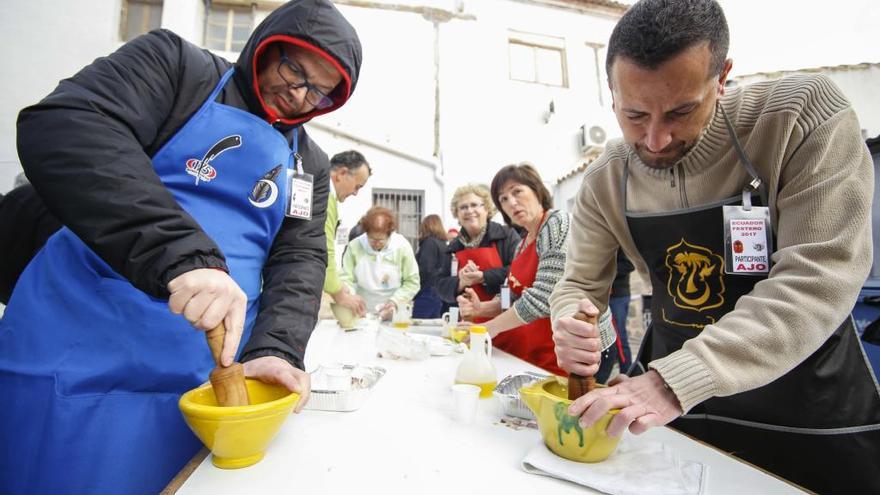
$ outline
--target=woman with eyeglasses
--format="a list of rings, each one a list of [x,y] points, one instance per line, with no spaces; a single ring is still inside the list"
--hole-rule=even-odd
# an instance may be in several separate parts
[[[35,210],[43,203],[63,226],[49,238],[18,277],[0,324],[0,395],[16,405],[4,409],[0,426],[0,493],[159,493],[203,445],[184,422],[177,403],[181,394],[204,383],[216,364],[203,333],[224,324],[225,334],[218,364],[242,363],[246,376],[299,393],[297,412],[306,404],[311,386],[303,363],[306,345],[317,319],[325,268],[324,220],[329,186],[327,157],[302,124],[344,105],[356,86],[361,62],[361,45],[354,28],[328,0],[300,0],[279,5],[255,28],[234,64],[163,29],[138,37],[65,79],[42,101],[21,111],[17,122],[18,152],[35,192],[29,198]],[[22,230],[26,240],[45,234]],[[0,265],[10,262],[0,253]]]
[[[382,320],[390,320],[394,310],[411,302],[420,287],[419,270],[412,247],[405,237],[395,232],[397,224],[395,217],[391,210],[375,205],[364,216],[360,222],[365,232],[350,242],[343,256],[341,281],[354,293],[363,298],[368,312],[376,312]]]
[[[451,201],[451,211],[461,225],[460,233],[449,245],[444,264],[450,270],[438,279],[435,287],[442,300],[453,305],[457,303],[456,298],[469,287],[481,301],[488,301],[498,294],[507,276],[508,268],[514,256],[521,237],[514,230],[489,220],[496,213],[489,191],[484,185],[469,184],[456,189]],[[484,321],[482,318],[473,321]]]
[[[504,166],[493,179],[491,186],[491,198],[500,211],[506,224],[524,229],[528,233],[518,246],[506,280],[506,287],[500,296],[486,301],[470,288],[457,298],[462,318],[471,321],[482,320],[493,339],[494,346],[555,374],[567,375],[557,364],[550,320],[549,298],[553,288],[563,274],[569,235],[570,220],[567,213],[553,209],[552,197],[534,167],[527,163]],[[602,341],[610,344],[603,351],[600,368],[596,375],[597,380],[605,382],[617,357],[614,332],[610,325],[599,326],[606,334]]]

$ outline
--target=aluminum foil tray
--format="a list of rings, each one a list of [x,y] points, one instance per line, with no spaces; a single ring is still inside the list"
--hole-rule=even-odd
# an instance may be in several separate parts
[[[443,326],[444,322],[442,318],[427,319],[413,318],[411,321],[413,325],[422,326]]]
[[[312,373],[312,388],[309,401],[304,409],[347,412],[356,410],[366,401],[375,385],[384,375],[386,371],[383,367],[346,364],[344,368],[352,372],[351,390],[333,390],[321,389],[326,386],[326,379],[324,373],[325,368],[320,367]]]
[[[496,385],[493,394],[501,402],[504,414],[514,417],[525,419],[535,419],[534,415],[531,411],[520,398],[519,393],[519,389],[529,384],[543,379],[549,376],[544,374],[532,372],[526,372],[521,374],[511,375],[504,378]]]

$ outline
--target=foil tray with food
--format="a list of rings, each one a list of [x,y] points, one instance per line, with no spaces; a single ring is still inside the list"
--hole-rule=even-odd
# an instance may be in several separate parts
[[[494,390],[493,395],[498,398],[502,406],[503,414],[510,416],[530,420],[536,419],[534,415],[531,411],[520,398],[519,392],[520,388],[548,377],[550,375],[528,371],[523,373],[508,376],[499,381]]]
[[[384,368],[376,366],[365,366],[354,364],[345,364],[341,365],[323,365],[311,373],[311,395],[304,409],[347,412],[357,410],[368,398],[376,384],[386,372]],[[341,375],[345,383],[339,383],[340,369],[344,372]]]

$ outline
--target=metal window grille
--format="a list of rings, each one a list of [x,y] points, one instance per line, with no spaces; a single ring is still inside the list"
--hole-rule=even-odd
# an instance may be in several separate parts
[[[120,38],[126,42],[131,40],[138,36],[160,27],[163,4],[163,0],[127,0],[122,3],[122,10],[120,26]]]
[[[397,231],[409,241],[415,251],[418,246],[419,225],[424,214],[424,190],[386,189],[373,188],[372,193],[373,205],[385,207],[397,214],[398,225]]]

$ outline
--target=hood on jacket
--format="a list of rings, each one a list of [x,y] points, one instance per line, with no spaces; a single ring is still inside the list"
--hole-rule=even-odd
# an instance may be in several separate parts
[[[350,97],[355,88],[362,58],[361,46],[356,31],[329,0],[292,0],[270,13],[253,32],[243,49],[235,65],[235,75],[236,81],[246,100],[251,112],[273,122],[278,121],[287,126],[301,124],[319,115],[333,111],[342,106]],[[332,106],[322,109],[315,108],[308,113],[292,119],[277,119],[267,108],[262,100],[257,79],[257,61],[268,46],[276,42],[286,42],[317,53],[329,61],[342,75],[342,81],[329,96],[334,101]]]
[[[390,259],[396,251],[405,245],[409,244],[409,241],[402,235],[396,232],[392,232],[389,236],[389,238],[385,245],[381,250],[377,251],[370,245],[367,233],[363,233],[355,239],[360,242],[366,254],[372,256],[382,256]]]

